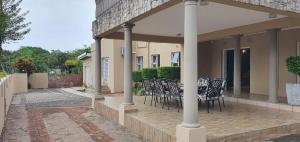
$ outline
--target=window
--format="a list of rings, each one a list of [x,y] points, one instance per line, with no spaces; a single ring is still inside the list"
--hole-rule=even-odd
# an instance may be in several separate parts
[[[152,55],[152,67],[155,68],[160,67],[160,55],[156,54],[157,55]]]
[[[142,70],[143,68],[143,56],[137,56],[136,59],[136,64],[137,70]]]
[[[178,67],[180,66],[180,52],[172,52],[171,55],[171,66]]]
[[[103,58],[102,61],[103,65],[103,69],[102,72],[103,70],[102,76],[103,74],[103,80],[108,81],[109,79],[109,58]]]

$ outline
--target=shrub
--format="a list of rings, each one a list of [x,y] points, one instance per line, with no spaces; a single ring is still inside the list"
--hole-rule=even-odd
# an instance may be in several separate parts
[[[150,79],[157,78],[157,69],[155,68],[144,68],[142,71],[142,78],[145,79]]]
[[[2,78],[6,76],[7,74],[4,72],[0,72],[0,78]]]
[[[286,61],[288,69],[288,71],[296,75],[299,75],[300,77],[300,56],[292,56],[290,57],[286,60]]]
[[[23,73],[27,73],[27,76],[29,76],[34,72],[36,71],[35,65],[34,65],[32,60],[30,59],[23,59],[21,58],[17,60],[16,65],[15,65],[18,71],[18,72]]]
[[[142,71],[134,71],[132,75],[133,81],[136,82],[142,82]]]
[[[158,78],[162,79],[173,80],[180,80],[180,67],[161,67],[157,69],[157,74]]]

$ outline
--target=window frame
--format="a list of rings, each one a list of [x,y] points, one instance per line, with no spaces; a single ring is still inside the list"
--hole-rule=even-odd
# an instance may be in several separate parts
[[[109,65],[110,67],[109,62],[109,57],[103,57],[102,60],[102,68],[103,66],[102,73],[103,79],[104,81],[108,81],[109,79],[109,74],[110,76],[109,69]]]
[[[160,54],[152,54],[151,57],[151,66],[152,68],[156,68],[160,67]],[[154,57],[158,58],[157,59],[157,63],[154,64]]]
[[[144,64],[143,56],[136,56],[136,69],[138,70],[142,70],[143,68],[143,62]],[[139,61],[140,61],[142,62],[140,63]],[[140,60],[138,59],[142,59]]]
[[[180,67],[181,65],[181,52],[179,51],[175,51],[177,52],[171,52],[171,66],[174,67]],[[173,55],[175,54],[178,53],[178,63],[173,62]],[[175,65],[176,64],[178,65]]]

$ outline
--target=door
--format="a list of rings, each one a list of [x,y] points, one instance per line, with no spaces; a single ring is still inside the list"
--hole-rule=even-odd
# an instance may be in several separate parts
[[[250,48],[245,48],[241,50],[241,81],[242,91],[245,92],[250,93]]]
[[[234,50],[225,50],[225,55],[226,53],[225,60],[226,60],[225,64],[226,62],[225,67],[226,65],[225,70],[226,74],[225,74],[227,85],[227,90],[228,90],[232,91],[233,89],[234,73]]]

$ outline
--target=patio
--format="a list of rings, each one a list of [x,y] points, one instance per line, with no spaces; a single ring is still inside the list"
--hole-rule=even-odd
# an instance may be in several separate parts
[[[218,107],[213,108],[210,113],[206,113],[206,109],[203,105],[199,111],[199,122],[207,128],[207,141],[211,142],[218,141],[259,141],[296,133],[300,131],[300,114],[296,112],[280,109],[274,103],[274,108],[269,107],[257,106],[249,104],[245,104],[245,102],[238,102],[236,98],[226,97],[225,100],[226,107],[220,113]],[[178,113],[176,107],[170,107],[170,110],[161,108],[161,105],[154,106],[150,106],[150,100],[144,106],[144,97],[140,96],[134,96],[135,105],[139,110],[135,112],[126,113],[125,118],[125,127],[137,134],[143,136],[145,141],[167,142],[176,141],[176,126],[182,122],[182,110]],[[118,122],[118,110],[121,103],[122,105],[123,94],[115,94],[106,96],[104,101],[96,101],[95,110],[102,115],[103,115],[108,119]]]

